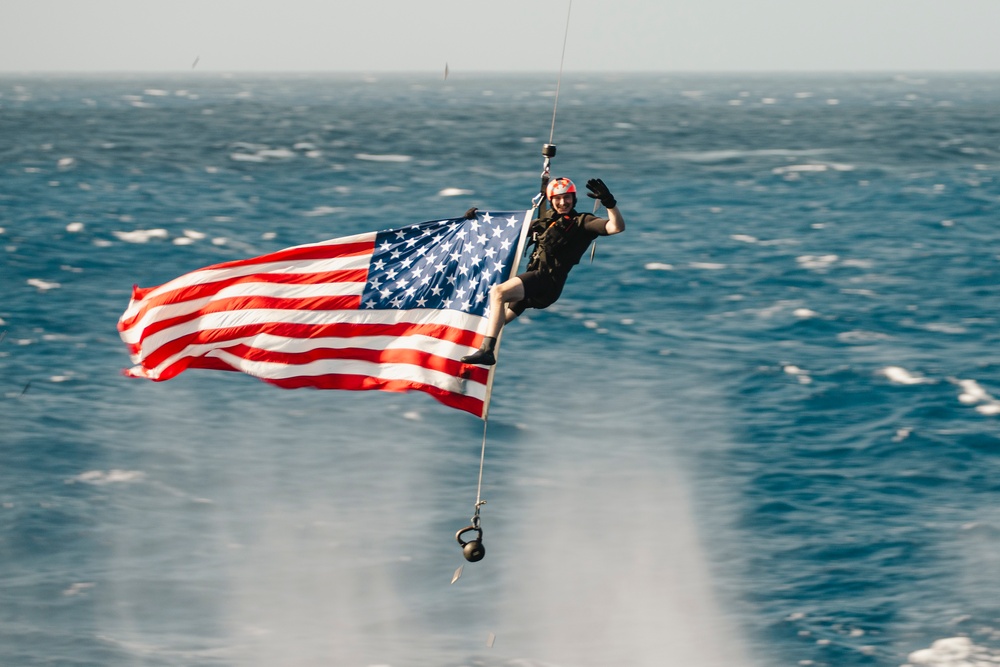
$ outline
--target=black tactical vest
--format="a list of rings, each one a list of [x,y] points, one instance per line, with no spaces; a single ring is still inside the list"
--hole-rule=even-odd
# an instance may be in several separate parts
[[[581,258],[591,243],[599,235],[583,227],[586,222],[597,217],[588,213],[579,213],[572,209],[568,215],[559,215],[553,212],[543,218],[535,219],[530,229],[536,245],[528,265],[528,270],[541,270],[564,277]]]

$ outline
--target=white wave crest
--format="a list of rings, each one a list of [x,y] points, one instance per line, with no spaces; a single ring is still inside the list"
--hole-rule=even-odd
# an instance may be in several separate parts
[[[166,229],[158,228],[159,229],[124,231],[113,231],[113,235],[120,240],[131,243],[145,243],[154,238],[161,239],[166,239],[169,235]]]
[[[99,486],[118,483],[130,483],[144,480],[146,476],[144,472],[113,469],[108,471],[94,470],[85,472],[70,479],[67,483],[85,483]]]
[[[33,278],[26,280],[27,284],[32,286],[43,292],[48,291],[52,289],[56,289],[61,287],[60,283]]]
[[[904,368],[896,366],[889,366],[879,371],[879,374],[883,375],[889,380],[897,384],[907,385],[924,384],[928,384],[933,382],[932,380],[912,374]]]
[[[301,213],[302,216],[307,217],[318,217],[340,212],[346,210],[342,207],[326,206],[317,206],[310,210]]]
[[[968,667],[991,666],[1000,663],[1000,653],[994,652],[990,649],[975,645],[968,637],[952,637],[935,641],[930,648],[913,651],[908,657],[908,663],[902,667],[924,666],[929,667]]]
[[[396,162],[400,163],[412,161],[413,157],[408,155],[396,154],[377,154],[357,153],[354,157],[359,160],[382,162]]]
[[[987,392],[974,380],[952,380],[958,385],[962,391],[959,396],[959,401],[966,405],[974,405],[977,412],[986,416],[993,416],[1000,415],[1000,401]]]

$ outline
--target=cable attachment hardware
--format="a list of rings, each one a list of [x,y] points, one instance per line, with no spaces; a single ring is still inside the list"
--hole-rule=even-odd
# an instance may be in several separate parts
[[[486,500],[479,500],[475,506],[475,512],[471,520],[471,525],[456,532],[456,541],[463,547],[463,555],[469,562],[476,562],[483,559],[485,555],[485,548],[482,543],[483,541],[483,532],[480,526],[480,510],[481,506],[486,504]],[[476,538],[467,541],[461,536],[470,532],[476,532]]]

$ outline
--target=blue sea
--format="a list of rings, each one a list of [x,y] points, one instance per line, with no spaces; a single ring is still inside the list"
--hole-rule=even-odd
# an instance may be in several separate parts
[[[552,175],[604,179],[618,199],[628,230],[597,242],[552,308],[528,312],[504,331],[487,428],[481,511],[485,560],[468,564],[454,538],[474,514],[484,422],[417,393],[281,390],[242,374],[192,370],[163,384],[124,378],[129,358],[115,328],[134,284],[153,286],[196,268],[305,243],[481,210],[527,209],[537,189],[555,101],[556,77],[523,75],[225,76],[193,71],[183,75],[0,77],[0,666],[296,667],[564,667],[643,666],[754,667],[984,667],[1000,662],[1000,75],[566,75],[560,84]]]

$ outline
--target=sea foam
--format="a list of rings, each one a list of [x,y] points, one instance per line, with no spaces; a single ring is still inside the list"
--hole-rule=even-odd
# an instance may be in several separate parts
[[[879,374],[883,375],[893,383],[905,385],[925,384],[933,382],[932,380],[914,375],[905,369],[897,366],[889,366],[879,371]]]

